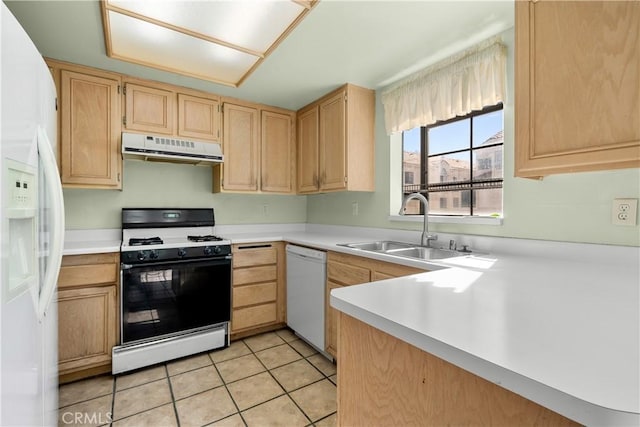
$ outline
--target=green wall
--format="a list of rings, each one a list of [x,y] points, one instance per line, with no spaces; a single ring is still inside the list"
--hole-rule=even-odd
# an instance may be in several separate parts
[[[198,207],[214,207],[217,224],[303,223],[306,221],[306,196],[268,195],[212,194],[212,172],[210,166],[194,166],[191,165],[124,160],[123,191],[105,190],[64,189],[66,229],[121,228],[121,208],[126,207]]]
[[[392,146],[384,128],[383,108],[378,95],[376,106],[376,191],[371,193],[347,192],[304,196],[280,196],[225,194],[211,194],[211,167],[192,166],[128,160],[124,162],[123,191],[67,189],[63,192],[65,197],[67,229],[120,228],[120,208],[125,207],[215,207],[218,224],[281,223],[312,223],[420,230],[422,223],[390,221],[391,204],[399,205],[398,188],[390,189],[390,155],[401,158],[398,153],[392,153]],[[640,198],[640,169],[554,175],[538,181],[513,177],[514,163],[513,86],[513,29],[502,34],[509,49],[507,98],[504,109],[505,123],[505,146],[504,219],[501,225],[431,224],[433,231],[468,234],[640,246],[640,227],[611,226],[611,204],[614,197]],[[358,203],[358,216],[351,214],[354,201]],[[140,77],[155,77],[140,73]]]
[[[640,168],[623,170],[553,175],[539,181],[514,177],[514,126],[513,29],[501,34],[508,49],[508,66],[507,99],[504,105],[505,129],[505,140],[504,218],[503,225],[430,224],[430,230],[442,232],[551,240],[640,246],[640,227],[611,225],[611,205],[614,198],[640,198]],[[378,89],[376,104],[376,191],[372,193],[335,193],[308,196],[307,207],[307,223],[334,224],[386,228],[396,228],[422,230],[422,223],[390,221],[390,158],[393,154],[389,136],[385,132],[383,110]],[[358,202],[358,216],[353,215],[351,205]],[[400,204],[399,199],[393,201],[396,206]]]

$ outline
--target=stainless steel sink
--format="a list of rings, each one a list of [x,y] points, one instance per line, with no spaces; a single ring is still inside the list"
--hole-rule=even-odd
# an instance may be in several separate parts
[[[343,244],[340,245],[356,249],[378,252],[385,252],[390,250],[394,250],[411,248],[416,246],[415,244],[392,241],[375,241],[371,242],[353,243]]]
[[[415,244],[395,241],[373,241],[369,242],[363,242],[339,244],[339,246],[343,246],[355,249],[380,253],[401,257],[411,258],[425,260],[442,259],[463,256],[466,254],[457,251],[442,249],[423,247]]]
[[[386,251],[386,254],[404,257],[416,258],[425,260],[444,259],[465,255],[459,252],[450,250],[424,247],[413,247],[411,248]]]

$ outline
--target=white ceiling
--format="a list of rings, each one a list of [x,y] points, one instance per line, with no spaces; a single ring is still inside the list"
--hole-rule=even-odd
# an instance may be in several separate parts
[[[106,57],[99,1],[39,1],[21,0],[5,2],[25,28],[43,55],[59,59],[221,94],[296,110],[341,84],[348,82],[375,89],[379,89],[413,72],[478,42],[512,27],[514,22],[514,0],[492,1],[358,1],[322,0],[264,62],[239,88],[233,88],[124,62]]]
[[[304,5],[299,2],[278,0],[195,1],[175,0],[104,0],[102,4],[107,53],[110,57],[235,87],[239,86],[264,60],[311,9],[311,4]]]

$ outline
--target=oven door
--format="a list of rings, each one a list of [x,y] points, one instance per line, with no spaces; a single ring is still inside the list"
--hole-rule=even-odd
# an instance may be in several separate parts
[[[121,301],[121,341],[122,345],[157,339],[181,334],[194,329],[203,328],[230,321],[231,309],[231,256],[218,259],[161,262],[138,265],[122,264]]]

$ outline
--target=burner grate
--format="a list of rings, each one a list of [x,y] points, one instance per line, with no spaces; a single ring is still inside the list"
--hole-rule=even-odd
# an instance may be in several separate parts
[[[222,238],[214,235],[205,235],[201,236],[187,236],[187,237],[189,241],[198,242],[216,241],[220,241],[223,240]]]
[[[130,238],[129,241],[129,245],[132,246],[153,245],[158,245],[163,243],[163,240],[159,237],[151,237],[147,238]]]

